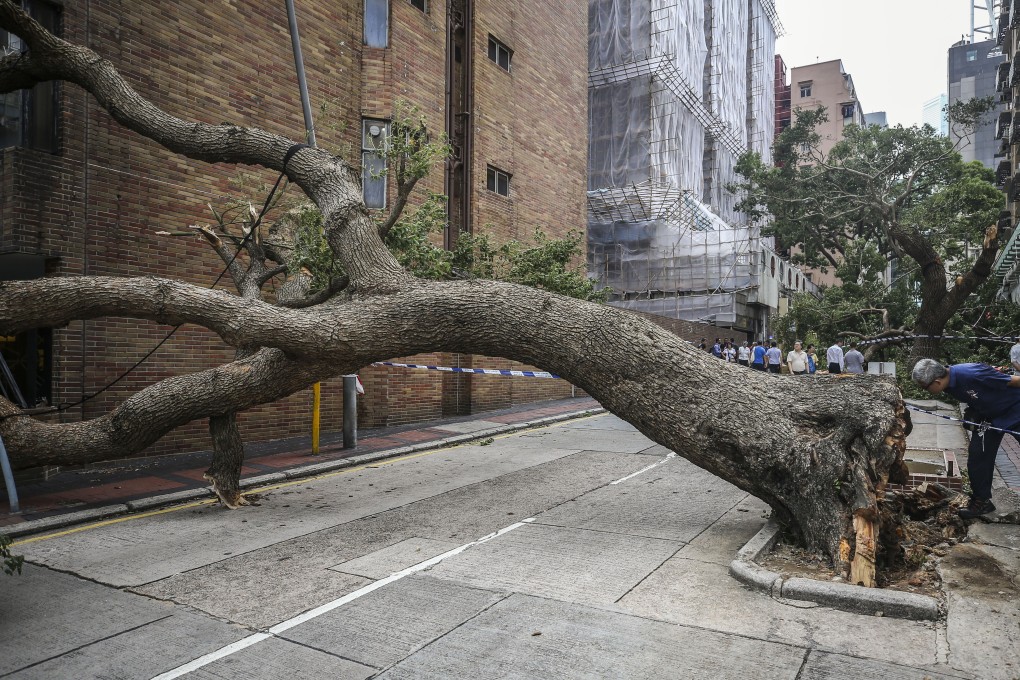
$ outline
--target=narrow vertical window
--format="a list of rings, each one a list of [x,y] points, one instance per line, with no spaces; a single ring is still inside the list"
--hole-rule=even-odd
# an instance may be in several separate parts
[[[371,47],[379,47],[383,48],[388,46],[389,22],[389,0],[364,0],[364,45]]]
[[[423,12],[427,12],[427,0],[410,0],[410,4],[414,7],[418,9]]]
[[[487,166],[487,189],[503,196],[509,197],[510,193],[509,184],[510,186],[510,174],[491,166]]]
[[[378,209],[386,208],[386,156],[388,133],[388,122],[384,120],[365,118],[363,122],[362,147],[362,168],[363,196],[366,207]]]
[[[490,35],[488,39],[488,57],[501,68],[508,72],[511,72],[511,64],[513,52],[510,48]]]

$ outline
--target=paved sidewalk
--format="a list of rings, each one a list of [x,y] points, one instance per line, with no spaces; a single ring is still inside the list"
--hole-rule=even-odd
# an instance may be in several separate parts
[[[0,487],[0,527],[100,507],[121,504],[153,496],[209,487],[202,475],[208,467],[210,451],[112,461],[62,471],[49,480],[20,484],[17,489],[21,508],[20,515],[10,515],[5,490]],[[582,412],[600,407],[594,399],[584,397],[531,403],[506,409],[401,426],[359,430],[357,448],[347,450],[342,447],[342,432],[324,434],[320,440],[320,453],[312,456],[310,437],[299,437],[247,444],[242,480],[310,465],[410,446],[437,445],[453,436],[488,430],[502,426],[514,426],[544,418]]]

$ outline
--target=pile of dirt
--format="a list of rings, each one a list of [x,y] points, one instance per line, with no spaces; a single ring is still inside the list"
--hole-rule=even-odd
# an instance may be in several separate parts
[[[957,516],[957,510],[967,498],[939,484],[927,483],[908,491],[886,493],[880,505],[882,518],[876,579],[878,587],[938,597],[942,596],[941,583],[937,568],[938,560],[948,554],[952,547],[967,536],[966,523]],[[780,540],[769,555],[759,561],[762,566],[786,578],[797,577],[836,582],[845,582],[844,575],[835,572],[827,557],[804,549],[787,540]]]

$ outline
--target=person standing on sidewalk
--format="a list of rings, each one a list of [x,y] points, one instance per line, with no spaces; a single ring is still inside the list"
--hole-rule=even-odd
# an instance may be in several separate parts
[[[752,355],[751,368],[755,370],[765,371],[765,356],[766,350],[759,341],[755,340],[752,349]]]
[[[808,359],[808,370],[810,374],[814,374],[817,370],[818,364],[818,358],[815,352],[813,343],[807,346],[806,352]]]
[[[959,510],[959,516],[964,519],[970,519],[996,511],[991,499],[995,459],[1005,432],[1000,430],[1009,430],[1018,442],[1020,429],[1020,375],[1008,376],[986,364],[970,363],[945,366],[932,359],[920,359],[912,369],[912,380],[920,387],[935,395],[945,392],[968,405],[966,420],[989,423],[998,430],[970,426],[971,432],[967,465],[972,492],[968,506]]]
[[[832,346],[828,348],[826,355],[828,367],[829,374],[839,374],[843,372],[844,364],[844,356],[842,348],[842,339],[837,339]]]
[[[750,365],[750,361],[751,351],[746,340],[738,349],[737,362],[741,365],[747,367]]]
[[[808,371],[808,364],[809,362],[807,353],[802,350],[802,344],[800,340],[795,341],[794,349],[788,353],[786,361],[793,375],[805,375]]]
[[[1010,354],[1010,362],[1015,372],[1020,374],[1020,336],[1017,336],[1015,344],[1011,347]]]
[[[857,350],[857,342],[852,340],[850,351],[846,353],[844,360],[845,368],[847,373],[856,374],[863,374],[867,363],[862,353]]]
[[[779,349],[775,340],[771,340],[770,346],[765,355],[765,364],[769,372],[777,374],[781,372],[782,360],[781,350]]]

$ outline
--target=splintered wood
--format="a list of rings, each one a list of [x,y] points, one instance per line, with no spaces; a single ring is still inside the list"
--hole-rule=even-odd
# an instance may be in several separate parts
[[[876,538],[877,530],[875,521],[863,515],[856,515],[853,522],[856,534],[855,545],[855,553],[851,562],[849,579],[850,583],[874,588],[876,584]]]

